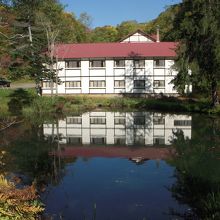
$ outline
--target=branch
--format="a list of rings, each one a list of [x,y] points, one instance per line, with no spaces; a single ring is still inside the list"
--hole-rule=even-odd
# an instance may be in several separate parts
[[[17,34],[11,37],[9,37],[1,32],[0,31],[0,35],[1,35],[8,39],[8,40],[12,40],[16,38],[22,38],[29,37],[29,35]]]
[[[0,122],[0,124],[4,127],[0,129],[0,132],[12,126],[13,125],[18,124],[24,121],[22,120],[20,121],[13,121],[7,124]]]

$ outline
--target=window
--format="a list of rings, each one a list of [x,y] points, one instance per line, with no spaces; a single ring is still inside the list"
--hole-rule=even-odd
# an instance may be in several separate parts
[[[153,141],[154,144],[160,145],[164,145],[165,143],[165,139],[163,138],[154,138]]]
[[[106,142],[106,141],[105,137],[94,137],[92,138],[91,139],[91,144],[105,144]]]
[[[43,88],[51,88],[51,82],[49,81],[45,82],[43,82]],[[53,87],[55,87],[55,83],[53,83]]]
[[[145,88],[145,80],[134,80],[134,88]]]
[[[154,80],[154,83],[153,84],[155,88],[160,88],[163,87],[161,88],[165,87],[165,81],[163,80]]]
[[[92,60],[94,61],[90,61],[90,67],[105,67],[105,61],[103,60]]]
[[[90,124],[106,124],[106,118],[102,117],[92,117],[94,118],[90,118]]]
[[[65,83],[65,87],[81,87],[81,81],[66,81]]]
[[[77,68],[81,67],[81,62],[78,60],[74,60],[76,61],[66,61],[65,64],[66,68]]]
[[[120,88],[124,88],[125,86],[125,80],[115,80],[114,83],[114,87]]]
[[[114,65],[115,63],[115,67],[125,67],[125,60],[115,60]]]
[[[126,142],[125,138],[118,137],[114,139],[114,143],[118,145],[125,145],[126,143]]]
[[[80,137],[67,137],[67,143],[72,144],[82,144],[82,138]]]
[[[82,124],[82,118],[80,117],[67,117],[66,122],[68,124]]]
[[[153,121],[154,125],[164,125],[165,124],[165,120],[164,116],[154,116]]]
[[[114,121],[115,125],[125,125],[125,118],[115,118]]]
[[[138,116],[134,117],[134,124],[137,125],[145,125],[145,117],[143,116],[136,117]]]
[[[174,120],[174,126],[191,126],[191,120]]]
[[[143,137],[135,137],[134,142],[135,145],[145,145],[145,138]]]
[[[155,60],[154,61],[154,67],[165,67],[165,60],[157,59]]]
[[[136,60],[132,61],[134,62],[134,68],[140,68],[145,67],[145,60]]]
[[[100,81],[90,81],[90,87],[96,87],[94,88],[101,87],[105,87],[106,85],[105,81],[103,80],[104,81],[98,80]]]

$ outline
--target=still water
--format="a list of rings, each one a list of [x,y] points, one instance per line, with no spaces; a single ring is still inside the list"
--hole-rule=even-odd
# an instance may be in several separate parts
[[[66,117],[54,117],[25,120],[21,123],[0,133],[0,149],[6,151],[5,165],[0,171],[12,175],[19,176],[24,184],[28,184],[35,180],[38,184],[41,198],[46,207],[44,215],[53,219],[77,220],[82,219],[112,220],[185,219],[220,219],[219,211],[220,205],[220,118],[211,118],[201,115],[166,114],[155,112],[113,112],[95,111],[78,115],[74,114]]]

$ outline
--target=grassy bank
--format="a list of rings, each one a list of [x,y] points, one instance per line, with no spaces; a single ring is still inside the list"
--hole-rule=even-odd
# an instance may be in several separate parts
[[[203,99],[197,100],[190,99],[170,98],[165,97],[159,98],[139,98],[96,96],[80,95],[63,97],[59,96],[49,97],[40,97],[36,95],[34,89],[22,90],[16,90],[0,89],[0,110],[1,114],[5,114],[9,111],[14,111],[14,113],[18,112],[20,108],[22,113],[26,115],[34,114],[35,113],[39,114],[52,113],[62,113],[67,114],[71,112],[81,112],[90,110],[98,108],[102,108],[112,110],[154,110],[168,112],[194,112],[201,113],[220,114],[220,107],[215,109],[211,109],[208,100]]]

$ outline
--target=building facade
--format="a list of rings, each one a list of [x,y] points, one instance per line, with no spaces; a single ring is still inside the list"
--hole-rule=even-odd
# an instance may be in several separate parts
[[[144,112],[89,112],[76,116],[69,116],[64,119],[58,121],[57,124],[52,124],[48,123],[43,125],[43,132],[46,138],[54,136],[52,139],[56,138],[60,144],[73,146],[92,145],[105,145],[128,146],[160,146],[171,145],[173,139],[175,135],[174,134],[177,130],[181,130],[185,138],[191,139],[192,125],[192,117],[185,115],[164,114],[160,113]]]
[[[53,93],[65,95],[72,94],[155,94],[176,95],[178,94],[171,82],[177,74],[173,67],[175,61],[176,53],[175,54],[176,43],[172,42],[160,42],[153,37],[146,34],[140,31],[137,31],[119,42],[115,43],[96,43],[74,44],[61,44],[56,46],[56,54],[58,61],[56,66],[57,70],[57,75],[60,81],[60,84],[53,83]],[[51,85],[49,81],[43,81],[42,86],[42,94],[46,95],[51,93]]]

